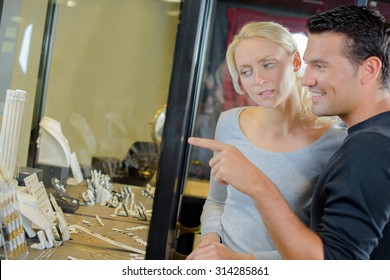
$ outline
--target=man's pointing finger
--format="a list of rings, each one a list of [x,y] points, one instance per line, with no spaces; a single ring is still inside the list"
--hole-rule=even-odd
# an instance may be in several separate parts
[[[199,138],[195,137],[191,137],[187,140],[189,144],[203,148],[204,148],[217,152],[219,152],[223,150],[225,146],[225,144],[224,144],[212,139]]]

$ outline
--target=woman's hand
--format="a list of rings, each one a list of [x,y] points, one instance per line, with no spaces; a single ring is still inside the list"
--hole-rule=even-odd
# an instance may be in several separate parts
[[[255,259],[255,256],[252,254],[240,254],[233,251],[228,248],[224,245],[220,243],[210,241],[206,241],[202,243],[204,244],[198,246],[198,248],[193,251],[187,258],[187,260],[228,260],[251,259]]]

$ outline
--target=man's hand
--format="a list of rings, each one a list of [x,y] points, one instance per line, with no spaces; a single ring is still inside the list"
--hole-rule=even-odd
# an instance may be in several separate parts
[[[215,140],[191,137],[187,140],[189,144],[214,151],[214,157],[209,162],[211,169],[211,174],[216,182],[226,185],[230,184],[245,194],[251,195],[252,187],[263,181],[269,179],[238,150],[238,149],[233,146],[219,142]]]

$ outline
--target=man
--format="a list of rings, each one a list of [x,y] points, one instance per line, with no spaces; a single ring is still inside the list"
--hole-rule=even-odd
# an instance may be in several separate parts
[[[309,229],[296,217],[274,184],[234,147],[208,139],[189,138],[190,144],[213,150],[216,155],[210,160],[211,174],[217,182],[231,185],[252,198],[276,246],[283,258],[288,259],[390,259],[390,72],[390,26],[380,14],[366,7],[344,6],[313,16],[307,22],[309,33],[308,45],[303,58],[308,65],[301,83],[312,91],[313,110],[314,114],[326,116],[338,115],[348,127],[348,135],[342,146],[334,155],[324,169],[314,190],[311,211],[311,224]]]

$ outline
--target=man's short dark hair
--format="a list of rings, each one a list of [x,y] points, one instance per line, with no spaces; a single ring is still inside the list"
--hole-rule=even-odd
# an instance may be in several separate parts
[[[372,8],[361,6],[341,6],[334,9],[311,16],[307,22],[307,28],[310,34],[317,34],[325,32],[333,32],[342,34],[346,36],[345,54],[354,65],[358,66],[366,59],[372,56],[376,56],[382,61],[381,78],[382,89],[390,89],[390,71],[389,67],[390,61],[390,26],[385,17],[381,15],[378,11]]]

